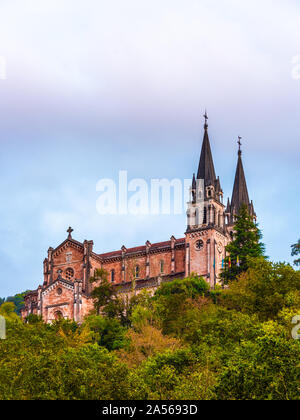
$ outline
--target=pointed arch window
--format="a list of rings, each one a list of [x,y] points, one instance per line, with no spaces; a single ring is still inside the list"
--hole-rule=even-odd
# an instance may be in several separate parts
[[[203,220],[203,224],[207,224],[207,209],[208,208],[204,207],[204,213]]]
[[[115,271],[113,268],[111,271],[111,283],[114,283],[115,281]]]
[[[160,263],[160,273],[163,274],[164,272],[164,260],[161,260]]]
[[[138,264],[135,268],[135,278],[139,278],[140,276],[140,267]]]

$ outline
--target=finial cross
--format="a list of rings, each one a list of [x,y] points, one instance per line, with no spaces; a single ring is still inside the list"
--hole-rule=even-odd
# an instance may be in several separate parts
[[[238,142],[237,142],[239,146],[239,151],[241,151],[241,147],[242,145],[241,141],[242,137],[239,136],[238,138]]]
[[[71,232],[72,234],[73,230],[70,226],[67,231],[68,235],[69,233],[69,239],[71,236]]]
[[[205,117],[205,124],[207,124],[208,119],[207,112],[205,109],[204,119]]]

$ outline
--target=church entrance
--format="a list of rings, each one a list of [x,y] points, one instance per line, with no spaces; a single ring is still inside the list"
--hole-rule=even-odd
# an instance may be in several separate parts
[[[54,315],[56,320],[59,320],[64,318],[63,315],[64,314],[60,311],[56,311]]]

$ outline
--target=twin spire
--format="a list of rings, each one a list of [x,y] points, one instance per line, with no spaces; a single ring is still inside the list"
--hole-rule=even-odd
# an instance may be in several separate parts
[[[206,186],[215,184],[216,177],[214,165],[212,155],[209,138],[208,133],[208,126],[207,121],[208,119],[206,111],[204,117],[205,118],[204,135],[202,147],[200,159],[197,176],[197,179],[204,179],[205,185]]]
[[[238,154],[238,159],[236,171],[232,197],[229,210],[228,212],[233,216],[238,213],[242,204],[246,205],[251,216],[255,216],[254,208],[253,206],[253,202],[250,203],[247,186],[243,165],[242,161],[241,140],[240,136],[238,142],[239,147]]]
[[[204,135],[197,175],[197,179],[201,179],[204,180],[204,184],[205,188],[212,186],[214,187],[214,191],[216,199],[220,199],[220,197],[223,193],[221,187],[219,177],[217,179],[216,175],[213,161],[208,132],[208,122],[207,124],[208,117],[206,111],[204,117],[205,118],[204,131]],[[195,175],[194,174],[193,183],[195,186],[196,180]]]
[[[241,137],[238,137],[238,144],[239,148],[238,153],[238,159],[233,190],[231,202],[228,198],[226,213],[230,214],[230,219],[234,217],[238,212],[242,204],[246,204],[251,215],[255,217],[253,202],[250,202],[248,192],[246,180],[242,162]],[[208,117],[206,111],[204,117],[205,119],[204,130],[204,134],[198,170],[197,179],[203,179],[204,181],[205,188],[214,186],[215,196],[217,199],[222,193],[219,177],[217,179],[213,161],[208,132]],[[193,188],[196,184],[196,179],[194,174],[193,181]]]

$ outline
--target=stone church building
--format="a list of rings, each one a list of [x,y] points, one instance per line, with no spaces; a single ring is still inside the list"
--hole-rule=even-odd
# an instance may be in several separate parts
[[[193,176],[187,212],[187,225],[184,237],[177,239],[173,236],[165,242],[155,243],[146,242],[145,245],[127,249],[124,245],[121,249],[103,254],[97,254],[93,248],[93,241],[78,242],[72,236],[73,229],[69,228],[66,240],[54,249],[50,247],[43,263],[43,284],[25,296],[25,306],[22,312],[23,320],[30,314],[41,315],[46,323],[61,317],[72,319],[80,323],[93,308],[91,293],[93,286],[89,281],[95,269],[102,268],[108,272],[110,281],[119,288],[120,293],[136,293],[145,288],[154,291],[161,283],[188,276],[193,273],[203,276],[213,289],[216,285],[222,268],[222,262],[226,256],[225,247],[232,238],[234,219],[242,203],[246,204],[251,215],[256,218],[252,200],[250,203],[242,161],[241,143],[239,138],[238,159],[231,202],[228,198],[227,207],[223,203],[223,193],[219,177],[216,176],[208,132],[207,117],[205,114],[204,135],[197,176]]]

